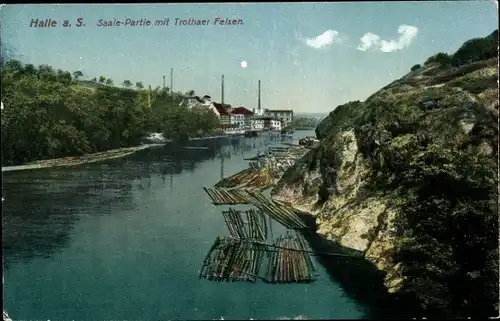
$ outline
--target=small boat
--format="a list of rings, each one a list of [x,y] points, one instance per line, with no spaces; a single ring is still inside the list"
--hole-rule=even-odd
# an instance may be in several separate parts
[[[283,129],[281,132],[282,135],[292,135],[294,133],[294,129]]]

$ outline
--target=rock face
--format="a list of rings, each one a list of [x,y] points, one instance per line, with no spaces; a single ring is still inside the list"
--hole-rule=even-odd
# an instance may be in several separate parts
[[[295,162],[303,156],[309,150],[301,146],[298,147],[290,148],[285,151],[281,152],[268,154],[253,162],[248,165],[252,168],[261,170],[265,168],[274,179],[279,180],[288,169],[295,164]]]
[[[389,293],[397,293],[417,301],[422,312],[445,316],[476,315],[491,314],[498,299],[498,210],[497,206],[498,112],[498,60],[491,47],[497,48],[498,36],[496,32],[488,37],[468,41],[446,62],[433,62],[431,57],[426,64],[380,90],[363,102],[356,101],[339,106],[317,126],[316,133],[321,142],[287,170],[271,194],[276,199],[286,202],[316,217],[317,233],[347,248],[359,251],[380,270],[386,272],[385,285]]]
[[[313,146],[319,142],[319,140],[314,137],[304,137],[299,140],[299,145],[308,147],[312,147]]]

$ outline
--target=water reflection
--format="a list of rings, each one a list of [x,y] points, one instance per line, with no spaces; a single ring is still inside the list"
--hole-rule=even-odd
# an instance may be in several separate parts
[[[204,149],[187,149],[182,146],[172,144],[159,148],[146,149],[122,159],[117,159],[95,164],[90,164],[69,168],[57,168],[32,171],[5,173],[3,179],[5,203],[3,201],[3,252],[4,266],[7,270],[13,263],[29,261],[36,257],[48,258],[69,245],[71,232],[76,222],[83,217],[96,217],[120,211],[135,210],[137,199],[133,197],[134,190],[152,190],[152,179],[159,176],[163,185],[168,186],[171,193],[175,187],[175,177],[187,172],[194,172],[200,164],[208,160],[220,159],[221,177],[225,176],[224,169],[224,161],[235,157],[240,157],[253,148],[279,143],[279,136],[263,136],[254,138],[244,138],[222,139],[190,142],[190,147],[208,147]]]

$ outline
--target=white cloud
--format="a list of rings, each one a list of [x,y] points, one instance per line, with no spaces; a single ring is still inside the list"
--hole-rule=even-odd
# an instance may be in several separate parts
[[[357,49],[363,51],[365,51],[371,47],[378,44],[380,41],[380,37],[372,33],[368,32],[361,38],[360,39],[361,42],[360,45],[358,45]]]
[[[307,38],[303,40],[299,38],[299,40],[300,40],[304,41],[306,45],[313,48],[318,49],[329,46],[330,45],[334,43],[342,43],[342,40],[340,36],[338,31],[333,30],[329,29],[330,30],[327,30],[321,34],[313,38]]]
[[[365,51],[371,48],[383,52],[392,52],[397,50],[401,50],[409,46],[418,33],[418,28],[413,26],[405,25],[400,25],[397,30],[399,37],[397,40],[381,40],[379,36],[370,32],[366,33],[360,40],[360,44],[358,45],[357,49],[361,51]]]

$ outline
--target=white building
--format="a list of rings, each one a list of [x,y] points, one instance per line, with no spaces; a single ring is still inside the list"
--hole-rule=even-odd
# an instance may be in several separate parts
[[[281,121],[281,127],[284,128],[288,126],[293,121],[294,117],[294,115],[293,110],[275,110],[265,109],[264,114],[266,116],[268,116],[277,119]]]
[[[231,124],[235,127],[234,131],[235,130],[239,133],[243,134],[246,131],[251,130],[251,120],[253,116],[253,113],[249,110],[244,107],[238,107],[236,108],[232,108],[230,112],[231,116]]]
[[[201,98],[198,96],[185,96],[180,103],[179,106],[184,106],[188,108],[206,106],[204,107],[209,107],[213,104],[210,96],[206,95]]]
[[[251,120],[251,130],[260,131],[264,130],[264,122],[265,122],[263,118],[259,117],[253,117]]]
[[[245,122],[244,115],[240,114],[235,114],[231,113],[230,119],[230,123],[233,125],[236,125],[242,129],[244,128]]]
[[[271,130],[281,131],[282,127],[282,124],[280,120],[272,119],[270,124],[271,126]]]
[[[201,98],[197,96],[192,96],[184,97],[179,106],[184,106],[189,109],[195,107],[205,107],[211,110],[215,113],[218,118],[221,116],[219,111],[214,104],[210,96],[206,95]]]

